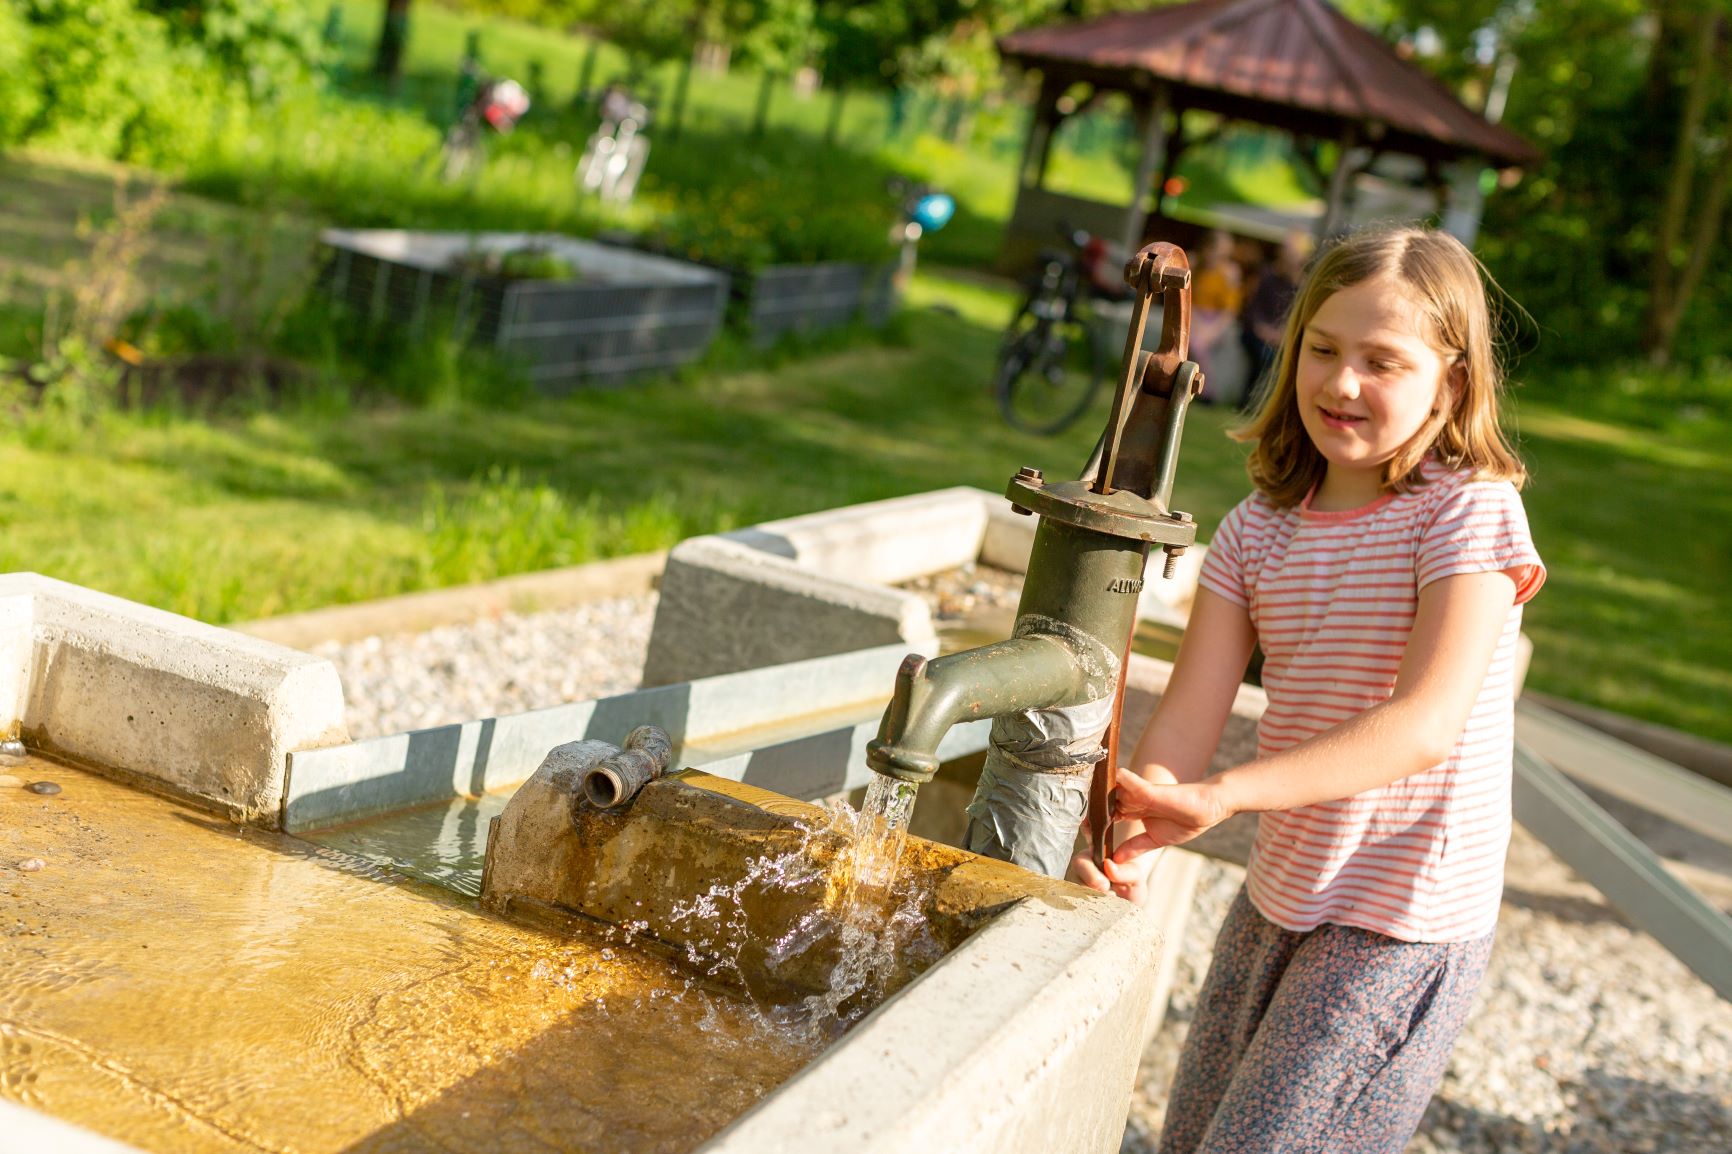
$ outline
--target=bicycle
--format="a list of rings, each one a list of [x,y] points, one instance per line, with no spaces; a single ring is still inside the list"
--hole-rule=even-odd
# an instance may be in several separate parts
[[[574,173],[574,182],[584,192],[596,195],[603,201],[623,204],[630,201],[647,162],[650,144],[644,132],[648,122],[648,111],[645,105],[632,99],[623,88],[611,84],[600,100],[601,125],[589,138]]]
[[[468,79],[474,90],[463,102],[459,115],[447,130],[439,152],[438,165],[441,181],[451,184],[467,175],[478,174],[483,158],[483,141],[488,132],[503,136],[509,134],[517,122],[528,110],[531,100],[522,86],[509,79],[487,80],[477,77]]]
[[[1096,304],[1124,299],[1124,287],[1103,279],[1098,270],[1108,254],[1105,242],[1085,231],[1061,228],[1069,248],[1042,252],[1040,268],[1006,330],[1000,346],[994,380],[994,394],[1002,416],[1014,428],[1039,435],[1053,435],[1070,426],[1089,409],[1105,378],[1106,358]]]

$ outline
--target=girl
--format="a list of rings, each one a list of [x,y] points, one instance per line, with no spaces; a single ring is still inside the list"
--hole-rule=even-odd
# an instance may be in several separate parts
[[[1237,812],[1262,813],[1245,885],[1224,921],[1169,1101],[1162,1152],[1400,1152],[1439,1083],[1489,957],[1510,828],[1515,656],[1522,606],[1545,579],[1517,492],[1525,471],[1497,426],[1498,375],[1480,266],[1461,244],[1443,232],[1403,229],[1352,235],[1319,256],[1288,317],[1274,385],[1242,437],[1255,443],[1248,467],[1257,491],[1230,512],[1213,538],[1172,680],[1115,793],[1116,816],[1143,824],[1100,873],[1078,860],[1083,881],[1139,901],[1155,848],[1185,842]],[[1254,644],[1262,645],[1268,708],[1259,725],[1258,757],[1211,778],[1205,775]]]

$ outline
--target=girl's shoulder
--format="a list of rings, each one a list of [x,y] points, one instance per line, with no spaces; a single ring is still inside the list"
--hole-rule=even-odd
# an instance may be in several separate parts
[[[1279,521],[1289,514],[1296,514],[1297,510],[1277,505],[1263,490],[1255,489],[1240,501],[1223,519],[1222,525],[1241,532],[1249,528],[1266,526]]]
[[[1426,461],[1420,470],[1425,483],[1410,492],[1407,496],[1428,520],[1469,511],[1519,511],[1523,509],[1519,491],[1511,481],[1482,477],[1476,469],[1452,466],[1434,458]]]

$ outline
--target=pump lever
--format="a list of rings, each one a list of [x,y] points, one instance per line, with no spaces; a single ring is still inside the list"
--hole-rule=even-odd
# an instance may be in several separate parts
[[[1084,474],[1091,490],[1104,496],[1114,492],[1112,482],[1138,391],[1169,397],[1181,365],[1187,360],[1190,330],[1190,288],[1192,275],[1185,252],[1178,245],[1158,241],[1141,248],[1125,266],[1125,280],[1136,292],[1121,370],[1110,416],[1096,452]],[[1147,323],[1156,296],[1161,297],[1161,339],[1152,354],[1141,347]]]

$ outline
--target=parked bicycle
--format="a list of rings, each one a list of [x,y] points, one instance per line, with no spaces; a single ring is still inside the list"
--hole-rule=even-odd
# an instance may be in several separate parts
[[[1042,435],[1056,434],[1075,422],[1092,404],[1106,375],[1105,325],[1100,315],[1100,305],[1127,299],[1128,290],[1111,266],[1107,242],[1085,231],[1061,227],[1067,248],[1045,251],[1001,343],[994,380],[994,394],[1004,419],[1016,429]]]
[[[508,135],[530,106],[530,97],[521,85],[510,79],[478,79],[474,83],[473,93],[463,102],[460,113],[445,135],[440,156],[440,176],[447,183],[478,172],[483,158],[484,139],[487,134]]]
[[[624,204],[630,201],[647,162],[650,143],[644,132],[649,116],[647,107],[618,85],[610,85],[604,92],[599,103],[601,124],[589,138],[574,175],[574,181],[580,189],[605,201]]]

